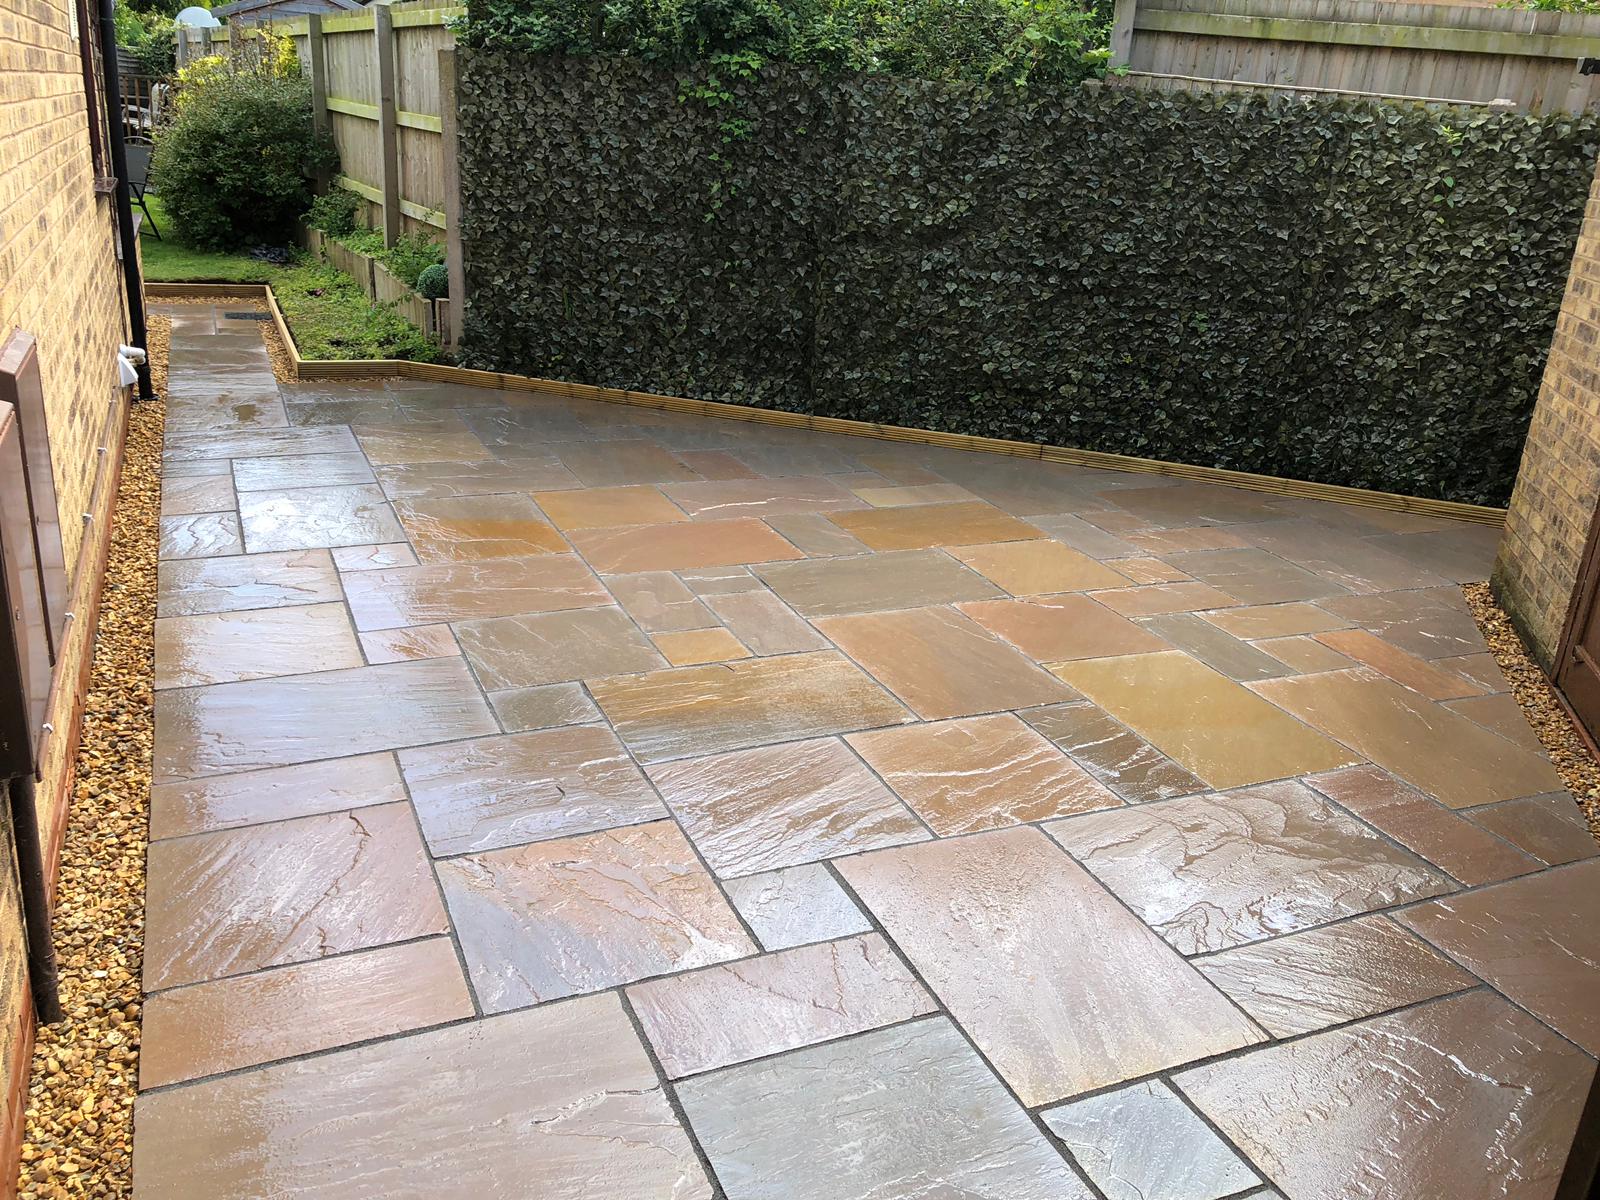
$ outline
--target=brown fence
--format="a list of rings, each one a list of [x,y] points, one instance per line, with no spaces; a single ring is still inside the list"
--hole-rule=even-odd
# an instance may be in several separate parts
[[[1378,0],[1118,0],[1113,38],[1113,62],[1126,68],[1128,85],[1214,91],[1220,83],[1485,104],[1503,100],[1530,111],[1581,111],[1600,101],[1600,74],[1583,74],[1586,58],[1600,59],[1600,17],[1458,4],[1382,2]]]

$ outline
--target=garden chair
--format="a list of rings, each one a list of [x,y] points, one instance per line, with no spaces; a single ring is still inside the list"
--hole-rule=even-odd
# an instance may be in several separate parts
[[[153,145],[150,140],[141,138],[128,138],[125,145],[128,179],[134,202],[143,213],[158,240],[162,236],[146,204],[145,193]]]

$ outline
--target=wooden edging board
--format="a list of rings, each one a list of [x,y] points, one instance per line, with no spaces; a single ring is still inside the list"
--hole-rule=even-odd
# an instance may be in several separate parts
[[[1000,455],[1124,472],[1154,474],[1295,498],[1318,500],[1488,525],[1503,524],[1506,509],[1093,451],[759,408],[405,360],[313,360],[302,357],[269,285],[261,284],[150,284],[145,289],[153,297],[251,296],[264,300],[288,352],[296,379],[404,378],[633,406],[680,413]]]

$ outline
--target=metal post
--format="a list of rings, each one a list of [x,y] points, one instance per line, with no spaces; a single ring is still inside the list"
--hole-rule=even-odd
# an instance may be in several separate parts
[[[8,789],[26,933],[29,981],[39,1023],[52,1024],[62,1019],[48,896],[48,886],[38,822],[34,781],[31,776],[21,776],[10,781]]]

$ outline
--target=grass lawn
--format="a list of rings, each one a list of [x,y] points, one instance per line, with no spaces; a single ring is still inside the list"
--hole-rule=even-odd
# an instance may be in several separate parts
[[[353,279],[329,265],[302,254],[293,265],[282,266],[256,261],[244,254],[203,251],[182,245],[155,196],[147,197],[155,221],[164,237],[156,239],[145,222],[141,245],[145,279],[150,282],[222,282],[270,284],[292,332],[301,355],[307,358],[353,360],[391,358],[438,362],[442,350],[391,308],[372,304]]]

